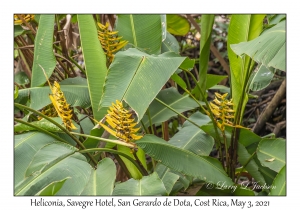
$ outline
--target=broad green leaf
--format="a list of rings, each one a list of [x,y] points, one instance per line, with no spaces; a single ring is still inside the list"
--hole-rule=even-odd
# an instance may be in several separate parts
[[[53,142],[43,147],[35,154],[26,171],[26,175],[24,180],[15,186],[15,195],[35,195],[51,183],[57,181],[59,181],[67,177],[72,177],[68,179],[56,195],[79,195],[82,191],[86,184],[90,176],[92,170],[91,166],[87,162],[85,157],[81,154],[76,152],[78,150],[70,145],[58,142]],[[19,159],[15,159],[16,162],[22,161],[23,156]]]
[[[260,162],[257,158],[257,155],[254,159],[259,168],[259,170],[263,176],[265,180],[267,185],[269,186],[272,185],[273,182],[277,174],[276,172],[267,167],[262,166]]]
[[[43,133],[37,132],[27,132],[27,133],[15,135],[14,138],[14,181],[15,185],[18,185],[25,177],[25,172],[27,168],[34,156],[36,152],[46,145],[53,142],[55,139]]]
[[[274,76],[275,71],[274,70],[272,67],[267,68],[266,66],[262,65],[261,65],[258,70],[259,71],[255,72],[249,88],[253,91],[258,91],[263,89],[267,87],[271,82]]]
[[[56,194],[61,188],[67,179],[71,178],[72,177],[67,177],[63,179],[58,181],[55,181],[51,183],[35,195],[38,196],[52,196]]]
[[[273,184],[272,183],[272,188],[270,188],[270,192],[269,195],[280,196],[286,196],[286,166],[284,166],[279,172],[275,178]]]
[[[241,42],[249,41],[257,37],[261,33],[263,25],[263,20],[266,15],[247,15],[241,14],[243,15],[232,15],[229,26],[228,31],[228,39],[227,44],[228,56],[230,64],[231,93],[232,95],[234,105],[233,107],[236,112],[240,100],[242,100],[243,105],[242,106],[241,116],[243,116],[243,108],[248,100],[247,95],[246,95],[242,99],[243,89],[248,82],[248,75],[250,75],[251,68],[250,61],[250,57],[246,56],[242,58],[238,56],[234,52],[231,47],[232,44],[237,44]]]
[[[194,100],[189,97],[189,95],[182,96],[177,90],[177,89],[173,87],[162,90],[158,93],[157,98],[165,103],[174,109],[181,113],[182,112],[196,108],[198,105]],[[153,100],[149,107],[149,110],[152,123],[154,124],[163,122],[177,115],[177,114],[166,107],[157,101]],[[142,120],[144,124],[146,127],[150,126],[149,121],[148,115],[146,114],[145,114]]]
[[[206,90],[216,85],[224,79],[228,77],[227,76],[219,75],[209,74],[205,75],[207,76],[206,81]]]
[[[91,104],[87,84],[83,85],[83,80],[87,81],[84,78],[80,79],[76,78],[70,78],[65,80],[60,83],[61,89],[62,93],[63,92],[67,102],[68,103],[72,106],[79,106],[83,108],[86,108],[91,106]],[[42,108],[51,103],[49,96],[51,93],[49,86],[44,86],[46,87],[38,87],[23,89],[19,90],[19,97],[16,99],[21,101],[25,99],[26,100],[30,95],[30,107],[36,110],[38,110]]]
[[[88,149],[90,148],[94,148],[98,146],[100,142],[99,141],[88,137],[83,143],[83,145],[86,146],[84,147]],[[93,136],[99,137],[103,134],[104,130],[102,127],[100,128],[101,129],[95,128],[90,131],[90,135]]]
[[[27,76],[24,72],[21,71],[19,72],[14,75],[14,82],[15,82],[20,85],[25,85],[30,83],[30,81]]]
[[[155,172],[157,173],[159,177],[162,181],[163,182],[169,196],[169,193],[170,195],[172,189],[176,182],[179,178],[180,176],[174,173],[170,172],[170,169],[165,166],[161,164],[157,164],[155,168]]]
[[[257,151],[257,156],[262,166],[268,167],[269,168],[277,172],[279,172],[286,163],[286,142],[284,139],[278,138],[276,139],[265,139],[261,140],[258,146]],[[273,158],[273,161],[269,161],[272,160]]]
[[[211,37],[212,29],[214,21],[214,15],[202,15],[201,18],[201,34],[200,43],[199,72],[200,77],[199,78],[198,84],[200,87],[203,94],[206,95],[206,82],[207,78],[206,78],[210,53]],[[194,96],[202,101],[205,99],[200,94],[200,92],[198,86],[196,86],[191,92],[196,95]]]
[[[187,86],[185,82],[178,74],[174,73],[171,77],[172,80],[182,88],[185,89],[187,89]]]
[[[107,72],[106,63],[106,57],[97,36],[97,31],[94,19],[93,19],[92,15],[78,15],[78,24],[80,36],[82,51],[84,58],[88,87],[89,94],[93,111],[94,119],[98,120],[98,121],[102,119],[106,113],[106,109],[98,110],[98,105],[101,98],[103,86]]]
[[[132,15],[128,14],[123,14],[118,16],[116,30],[119,36],[123,37],[122,40],[126,40],[130,43],[135,47],[149,54],[159,54],[161,51],[162,36],[161,15],[148,15],[142,14],[140,15],[136,14]]]
[[[241,55],[246,54],[252,58],[257,62],[262,64],[267,67],[271,67],[282,70],[282,71],[286,71],[286,21],[281,21],[275,26],[269,29],[264,31],[260,36],[255,39],[250,41],[237,44],[230,45],[232,49],[237,55]]]
[[[152,101],[159,92],[163,86],[183,62],[186,58],[182,57],[165,56],[168,55],[174,55],[174,53],[165,53],[158,56],[146,54],[133,48],[131,48],[126,51],[121,51],[117,53],[113,62],[111,65],[108,73],[103,91],[104,93],[101,100],[100,105],[101,108],[108,107],[117,100],[121,101],[123,100],[137,113],[138,121],[140,121]]]
[[[276,15],[272,15],[269,19],[269,25],[273,25],[278,23],[286,18],[286,15],[284,14],[274,14]]]
[[[143,177],[142,175],[135,165],[130,161],[126,158],[122,156],[119,157],[123,160],[123,161],[126,166],[126,167],[131,175],[132,178],[137,179],[141,179]],[[134,155],[132,153],[131,149],[127,147],[119,145],[118,146],[118,151],[119,151],[129,156],[134,159],[135,159]]]
[[[178,42],[175,37],[168,32],[167,31],[166,38],[162,43],[161,48],[161,53],[168,52],[170,51],[175,53],[178,54],[179,54],[180,47],[178,43]]]
[[[53,43],[54,21],[54,14],[45,14],[40,16],[39,22],[39,26],[37,32],[34,45],[34,57],[32,70],[31,87],[37,87],[41,86],[46,82],[46,78],[43,71],[39,65],[41,65],[48,77],[51,75],[56,65],[56,60],[53,51]]]
[[[170,144],[179,148],[180,148],[191,151],[197,155],[208,156],[210,153],[212,149],[214,144],[214,140],[211,136],[207,135],[204,131],[187,121],[185,121],[181,130],[172,137],[169,141]],[[191,120],[200,126],[204,123],[207,124],[204,122],[208,122],[211,120],[206,116],[199,112],[195,112],[189,119]]]
[[[165,195],[167,194],[166,189],[162,181],[158,176],[156,172],[154,172],[148,176],[144,176],[143,178],[139,180],[131,179],[125,182],[121,183],[117,185],[116,186],[113,192],[113,195],[124,196],[152,196]]]
[[[256,181],[257,182],[261,185],[265,184],[265,182],[264,178],[259,170],[259,168],[254,159],[251,159],[250,162],[248,162],[250,157],[251,157],[251,153],[250,155],[247,150],[242,143],[238,143],[238,161],[239,161],[241,165],[245,166],[246,163],[248,163],[245,168],[251,175]]]
[[[185,174],[194,177],[198,178],[207,182],[216,183],[224,181],[229,184],[233,184],[231,180],[223,169],[219,161],[213,158],[209,158],[196,155],[189,151],[182,149],[176,147],[157,137],[153,135],[146,135],[135,143],[144,150],[146,154],[147,154],[159,162],[174,170]]]
[[[185,35],[189,32],[190,28],[190,24],[188,20],[184,17],[180,15],[174,14],[167,14],[167,29],[169,33],[176,35],[184,36]]]
[[[77,117],[79,122],[78,123],[82,129],[84,134],[90,134],[91,130],[93,129],[94,125],[90,118],[86,115],[78,113],[76,113]],[[75,126],[77,127],[76,124]]]
[[[115,164],[112,159],[108,158],[105,158],[98,163],[97,168],[96,170],[93,170],[87,183],[84,189],[80,195],[97,196],[105,196],[112,195],[113,190],[116,177],[116,168]]]

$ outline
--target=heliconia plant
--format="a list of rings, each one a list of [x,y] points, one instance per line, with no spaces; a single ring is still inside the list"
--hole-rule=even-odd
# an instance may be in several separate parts
[[[16,58],[23,62],[30,82],[29,86],[20,85],[15,94],[15,112],[22,112],[24,116],[20,118],[15,117],[14,172],[14,195],[176,195],[181,190],[185,190],[194,183],[199,182],[203,185],[195,195],[285,195],[285,166],[285,139],[261,137],[242,125],[243,114],[250,90],[250,84],[260,84],[256,73],[253,69],[256,64],[285,71],[281,65],[263,59],[261,46],[248,44],[263,40],[268,48],[270,43],[265,35],[276,27],[283,29],[285,18],[264,29],[263,21],[267,15],[231,15],[229,27],[227,48],[230,65],[230,88],[228,94],[221,90],[215,92],[215,98],[211,101],[207,101],[207,93],[210,88],[218,84],[224,77],[206,74],[210,50],[210,43],[214,20],[214,15],[204,15],[201,19],[201,45],[199,79],[191,72],[195,65],[195,60],[180,55],[178,42],[174,35],[183,35],[192,27],[186,17],[178,15],[117,15],[116,22],[113,15],[104,16],[96,15],[44,15],[18,15],[14,17],[15,30]],[[258,192],[242,185],[239,181],[241,176],[253,178],[259,185],[278,186]],[[83,56],[84,66],[80,65],[73,57],[77,54],[74,27],[78,27],[80,42],[79,46]],[[285,56],[285,52],[277,47],[265,52],[264,56]],[[236,191],[223,191],[217,186],[221,183],[236,187]],[[34,50],[26,48],[25,36],[34,42]],[[181,72],[192,80],[194,85],[180,76]],[[174,20],[181,20],[181,25],[174,24]],[[207,183],[215,187],[210,189],[206,188]],[[68,29],[70,33],[59,35]],[[214,151],[216,156],[209,156]]]

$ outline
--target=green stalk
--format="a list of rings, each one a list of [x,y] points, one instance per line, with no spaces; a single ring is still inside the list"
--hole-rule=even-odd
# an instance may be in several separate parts
[[[152,125],[152,121],[149,109],[147,109],[147,114],[149,121],[151,129],[152,134],[154,134],[154,130]]]
[[[108,142],[119,145],[125,146],[131,148],[135,148],[137,147],[133,144],[127,143],[123,141],[118,140],[114,140],[98,137],[93,136],[85,134],[76,133],[74,132],[69,132],[72,134],[80,136],[89,138],[94,139],[100,141]]]
[[[104,148],[93,148],[91,149],[87,149],[78,151],[78,152],[83,153],[88,153],[89,155],[89,152],[94,152],[98,151],[103,152],[109,152],[115,154],[120,155],[124,157],[133,163],[138,169],[141,173],[142,174],[144,174],[144,171],[136,161],[132,158],[126,154],[122,152],[116,150]]]
[[[21,109],[25,109],[30,111],[44,118],[58,127],[64,132],[68,135],[83,149],[85,149],[85,147],[81,142],[81,141],[72,135],[68,130],[52,119],[45,115],[33,109],[23,105],[17,103],[13,103],[15,104],[13,105]],[[97,164],[97,161],[94,159],[92,155],[88,153],[89,158],[92,160],[96,167]]]
[[[59,141],[69,144],[68,142],[56,135],[55,135],[48,131],[44,129],[34,125],[25,121],[15,118],[14,117],[14,121],[21,123],[34,128],[37,130],[42,132],[58,140]]]
[[[201,127],[199,125],[192,121],[188,118],[183,115],[179,112],[174,109],[168,105],[166,104],[162,101],[157,98],[154,99],[163,105],[177,114],[182,117],[186,120],[190,122],[197,127],[201,129]]]

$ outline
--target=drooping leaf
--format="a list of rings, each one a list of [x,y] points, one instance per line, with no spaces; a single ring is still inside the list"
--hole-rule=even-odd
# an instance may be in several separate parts
[[[151,56],[136,49],[131,48],[126,51],[122,51],[117,53],[113,62],[110,67],[106,80],[104,88],[104,93],[100,102],[100,108],[111,106],[112,102],[125,100],[126,103],[137,113],[138,121],[140,121],[149,105],[170,77],[184,61],[185,57],[174,56],[175,53],[165,53],[158,56],[152,55]],[[174,55],[172,56],[165,56],[168,55]]]
[[[17,73],[14,75],[14,82],[15,82],[20,85],[24,85],[29,84],[30,81],[27,76],[24,72],[21,71]]]
[[[144,150],[146,154],[147,154],[159,162],[174,170],[191,176],[196,177],[207,182],[215,183],[224,181],[229,184],[233,183],[232,182],[223,169],[219,161],[213,158],[209,158],[196,155],[189,151],[178,148],[157,137],[153,135],[146,135],[141,139],[135,143]],[[197,165],[197,167],[193,166]]]
[[[189,32],[190,28],[190,24],[188,20],[184,17],[180,15],[174,14],[167,14],[167,29],[169,33],[176,35],[184,36],[185,35]]]
[[[44,14],[40,16],[39,25],[36,36],[34,46],[34,57],[32,70],[31,87],[38,87],[42,85],[46,82],[46,78],[43,71],[39,65],[40,64],[49,78],[52,73],[56,64],[56,60],[53,51],[53,43],[54,21],[54,14]]]
[[[60,128],[57,127],[57,126],[45,119],[41,119],[40,121],[34,121],[29,124],[31,124],[36,126],[40,128],[42,128],[48,131],[57,132],[61,132]],[[21,123],[17,123],[19,124],[14,125],[14,132],[21,132],[25,131],[36,130],[36,129],[27,125]],[[60,119],[60,123],[62,122]]]
[[[71,177],[67,177],[63,179],[58,181],[55,181],[51,183],[40,191],[40,192],[37,193],[36,196],[52,196],[56,194],[61,188],[67,179],[68,179]]]
[[[162,181],[158,176],[156,172],[155,172],[148,176],[144,176],[143,178],[139,180],[131,179],[125,182],[121,183],[117,185],[116,186],[113,192],[113,195],[124,196],[128,195],[133,196],[151,196],[165,195],[167,194],[166,189]]]
[[[271,82],[274,76],[275,70],[271,67],[268,68],[263,65],[261,65],[258,70],[259,71],[255,72],[249,88],[253,91],[258,91],[263,89],[268,86]]]
[[[115,164],[112,159],[108,158],[105,158],[100,161],[97,166],[97,169],[92,171],[92,172],[88,181],[84,189],[81,194],[81,195],[85,195],[92,196],[92,195],[97,196],[107,196],[112,194],[116,177],[116,168]]]
[[[106,113],[106,109],[98,110],[98,105],[101,98],[103,86],[107,72],[106,61],[106,57],[97,36],[97,31],[95,23],[92,15],[78,15],[78,24],[80,35],[82,51],[84,58],[85,65],[87,78],[88,88],[90,98],[93,111],[93,115],[94,119],[98,120],[98,121],[102,119]]]
[[[162,90],[158,93],[157,98],[165,103],[174,109],[181,113],[182,112],[192,109],[196,108],[198,105],[194,100],[189,97],[189,95],[182,96],[177,90],[177,89],[173,87]],[[150,104],[149,109],[151,120],[153,124],[160,123],[165,121],[172,117],[178,115],[157,101],[155,100]],[[149,123],[149,119],[147,115],[145,115],[142,120],[146,127],[150,126]]]
[[[161,17],[160,15],[148,15],[144,14],[140,15],[136,14],[123,14],[118,16],[116,28],[122,38],[123,36],[122,40],[126,40],[130,43],[135,47],[149,54],[159,54],[161,51],[162,34]]]
[[[206,79],[207,72],[210,53],[211,37],[212,28],[214,21],[214,15],[206,15],[206,14],[201,16],[201,33],[200,44],[199,71],[199,75],[201,75],[199,78],[198,84],[201,89],[201,90],[205,98],[206,92],[206,83],[207,77]],[[192,91],[196,98],[201,100],[202,102],[204,99],[203,97],[200,93],[198,86],[196,86]]]
[[[246,54],[252,58],[257,62],[262,64],[267,67],[271,67],[285,71],[286,69],[286,21],[281,21],[275,26],[271,28],[264,31],[260,36],[253,40],[236,44],[231,45],[232,50],[238,55]]]
[[[275,178],[274,181],[271,186],[269,195],[280,196],[285,196],[286,194],[286,166],[284,166],[279,172]]]
[[[286,163],[286,142],[284,139],[278,138],[276,139],[263,139],[259,144],[257,150],[257,156],[262,166],[268,167],[269,168],[277,172],[279,172]],[[274,157],[274,161],[269,161],[267,160],[273,159]]]

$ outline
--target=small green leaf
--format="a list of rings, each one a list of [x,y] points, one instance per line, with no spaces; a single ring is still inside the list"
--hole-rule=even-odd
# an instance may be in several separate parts
[[[188,20],[184,17],[180,15],[172,14],[167,14],[167,29],[169,33],[176,35],[184,36],[185,35],[189,32],[190,28],[190,24]]]

